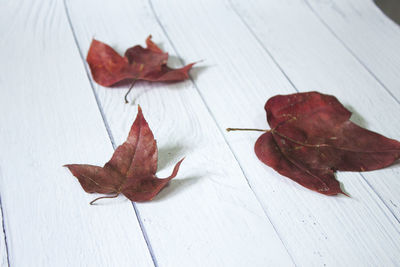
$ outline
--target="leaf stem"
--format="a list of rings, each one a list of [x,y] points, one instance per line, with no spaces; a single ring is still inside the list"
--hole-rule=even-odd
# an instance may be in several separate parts
[[[127,99],[127,97],[131,91],[133,87],[137,80],[137,76],[132,82],[128,91],[125,95],[124,97],[125,103],[126,104],[130,103],[129,102]]]
[[[120,193],[119,192],[114,195],[108,196],[102,196],[97,198],[93,200],[88,204],[93,205],[95,204],[93,203],[100,199],[109,198],[114,198],[118,197]]]
[[[229,132],[232,131],[254,131],[267,132],[271,130],[268,130],[262,129],[246,128],[228,128],[225,130]]]

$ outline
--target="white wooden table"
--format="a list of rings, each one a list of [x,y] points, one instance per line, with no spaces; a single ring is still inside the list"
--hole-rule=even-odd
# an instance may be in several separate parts
[[[400,28],[381,13],[371,0],[230,0],[165,1],[161,0],[79,0],[51,1],[0,1],[0,186],[2,226],[0,233],[0,266],[311,266],[400,266],[400,165],[367,173],[338,173],[337,177],[352,197],[328,197],[312,192],[281,176],[256,158],[252,147],[260,133],[228,133],[223,130],[228,127],[267,128],[263,107],[266,100],[273,95],[315,90],[334,95],[354,112],[353,121],[392,138],[400,139]],[[177,177],[150,203],[134,204],[123,197],[103,201],[96,206],[87,205],[95,197],[85,193],[75,178],[62,165],[68,163],[104,164],[111,156],[115,147],[124,141],[137,112],[137,104],[141,104],[145,116],[157,139],[160,152],[159,177],[169,174],[174,163],[182,157],[187,156]],[[136,99],[134,104],[124,104],[123,98],[127,88],[107,89],[93,82],[84,59],[93,37],[109,44],[121,53],[127,48],[144,41],[148,34],[171,55],[170,65],[176,66],[204,59],[191,73],[191,80],[174,84],[137,83],[130,97]]]

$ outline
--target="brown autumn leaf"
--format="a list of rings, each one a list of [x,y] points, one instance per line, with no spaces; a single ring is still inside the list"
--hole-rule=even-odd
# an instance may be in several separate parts
[[[176,176],[183,158],[176,164],[170,177],[164,179],[160,179],[156,177],[158,155],[156,142],[139,105],[137,117],[132,126],[126,141],[116,149],[110,161],[105,164],[104,167],[82,164],[71,164],[65,165],[79,181],[84,190],[88,193],[112,194],[112,195],[100,197],[92,201],[90,204],[101,198],[109,198],[116,197],[121,193],[129,199],[133,201],[140,202],[152,200],[167,183]]]
[[[156,44],[151,41],[151,34],[146,40],[147,49],[137,45],[126,50],[124,57],[120,56],[116,51],[106,44],[94,39],[92,41],[87,57],[87,61],[90,67],[93,78],[97,83],[105,87],[109,87],[123,80],[143,80],[156,82],[181,81],[189,78],[188,72],[195,63],[190,64],[178,69],[173,69],[167,66],[168,54],[162,51]]]
[[[271,129],[259,137],[255,144],[255,153],[260,160],[280,173],[307,188],[326,195],[346,194],[341,190],[339,182],[335,179],[334,172],[339,171],[369,171],[383,168],[389,166],[400,157],[400,142],[385,137],[381,135],[363,128],[350,121],[351,113],[333,96],[323,94],[316,92],[308,92],[288,95],[278,95],[269,99],[266,104],[267,119]]]

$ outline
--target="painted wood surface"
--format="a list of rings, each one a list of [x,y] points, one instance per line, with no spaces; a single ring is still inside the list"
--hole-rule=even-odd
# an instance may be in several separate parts
[[[62,3],[58,1],[41,2],[19,1],[2,2],[0,10],[1,53],[0,76],[1,95],[0,100],[0,148],[0,187],[1,201],[6,231],[10,266],[153,266],[152,260],[131,203],[121,198],[112,205],[101,205],[94,207],[87,203],[94,197],[84,193],[76,180],[62,165],[68,163],[83,163],[102,164],[109,158],[113,151],[81,60],[70,30]]]
[[[0,233],[0,266],[315,266],[359,266],[372,265],[397,266],[400,252],[399,166],[368,173],[338,173],[338,178],[352,197],[328,197],[306,190],[259,162],[252,149],[258,133],[225,133],[227,127],[267,128],[263,105],[272,95],[314,90],[335,95],[354,112],[353,121],[393,138],[400,139],[399,108],[396,88],[399,64],[395,43],[400,34],[369,2],[364,8],[361,0],[348,4],[344,1],[293,0],[275,1],[176,0],[172,1],[153,0],[81,1],[76,0],[32,2],[19,0],[0,3],[0,56],[3,62],[0,66],[0,192],[5,234]],[[178,159],[186,156],[178,176],[150,203],[133,204],[123,197],[103,201],[94,207],[87,204],[94,196],[85,193],[70,173],[60,166],[66,163],[88,163],[101,165],[110,158],[114,148],[123,142],[140,104],[157,140],[159,148],[159,177],[167,177]],[[121,53],[134,44],[143,43],[148,34],[171,55],[170,65],[177,66],[204,59],[191,72],[191,80],[174,84],[136,83],[127,105],[123,98],[129,85],[110,89],[99,86],[92,81],[84,60],[92,38],[108,43]],[[363,44],[364,34],[375,37],[367,44]]]
[[[373,0],[355,0],[351,1],[341,0],[330,1],[312,0],[307,0],[310,7],[317,16],[350,53],[355,57],[374,78],[400,102],[400,54],[392,51],[398,51],[400,46],[400,26],[387,17],[376,5]]]
[[[170,84],[152,84],[145,82],[137,82],[130,97],[135,103],[125,104],[123,98],[128,86],[110,89],[93,84],[115,143],[120,144],[124,140],[135,115],[139,103],[159,143],[161,164],[159,168],[166,177],[177,160],[186,156],[177,178],[152,202],[137,205],[158,264],[162,266],[196,266],[291,265],[292,261],[275,230],[251,189],[235,158],[195,86],[190,80],[182,83]],[[85,56],[93,37],[114,46],[122,54],[126,48],[138,43],[143,44],[146,37],[151,33],[155,41],[171,54],[171,63],[177,66],[181,65],[174,50],[158,24],[148,2],[124,0],[115,2],[92,0],[94,1],[66,1],[75,35],[82,53]],[[192,61],[201,60],[197,57],[185,57]],[[95,4],[99,6],[95,9],[89,8]]]
[[[300,91],[313,90],[319,90],[331,93],[336,96],[353,111],[353,121],[367,128],[396,139],[400,138],[398,115],[400,111],[400,106],[397,100],[382,85],[341,43],[319,20],[304,1],[294,0],[277,5],[273,4],[266,5],[261,1],[255,1],[249,5],[244,6],[238,1],[236,6],[240,11],[244,20],[257,37],[260,43],[267,48],[292,82]],[[398,193],[400,189],[399,171],[396,167],[383,170],[364,173],[360,175],[397,218],[400,219],[400,211],[396,203],[400,203],[400,197]],[[283,16],[289,12],[292,16]],[[269,27],[259,27],[265,24]],[[400,31],[396,34],[400,36]]]
[[[329,51],[321,51],[322,55],[315,54],[305,55],[301,51],[317,50],[331,45],[327,42],[317,43],[300,43],[285,39],[286,35],[302,36],[309,39],[308,34],[321,34],[308,30],[310,25],[299,20],[296,27],[288,18],[296,17],[297,7],[293,1],[282,1],[239,2],[247,8],[240,11],[252,19],[258,30],[257,35],[266,36],[276,40],[274,54],[265,48],[243,21],[236,2],[234,10],[229,2],[214,1],[176,2],[172,6],[163,1],[153,1],[154,10],[169,37],[179,54],[190,58],[203,57],[209,67],[194,81],[222,130],[227,127],[245,127],[264,128],[265,124],[263,106],[267,98],[278,93],[286,93],[295,92],[293,86],[303,90],[319,90],[336,94],[346,105],[371,102],[377,94],[372,93],[369,98],[356,95],[361,88],[369,93],[376,89],[371,86],[365,90],[364,79],[373,82],[368,73],[364,74],[361,69],[351,72],[354,92],[347,95],[343,93],[351,84],[343,87],[342,93],[334,88],[343,82],[342,71],[335,71],[333,67],[324,69],[319,62],[321,56],[328,56],[345,67],[349,60],[348,53],[338,52],[338,58],[332,58]],[[253,154],[252,147],[258,134],[226,133],[226,137],[253,188],[297,264],[304,265],[317,264],[321,265],[360,264],[366,261],[376,264],[384,263],[391,264],[396,263],[400,243],[393,237],[399,235],[398,222],[366,181],[358,173],[341,173],[338,178],[346,185],[345,189],[352,195],[352,199],[344,198],[327,198],[304,190],[261,164],[254,164],[256,160]],[[394,114],[397,109],[391,98],[385,98],[374,105],[376,114]],[[396,126],[381,121],[378,128],[391,137],[396,137]],[[310,75],[296,81],[289,77],[285,68],[306,74],[311,68],[314,78]],[[397,178],[391,169],[374,174],[381,180]],[[369,117],[373,110],[370,104],[368,109],[360,107],[360,113]],[[377,242],[387,247],[379,251],[375,246],[362,246],[358,244],[371,244]],[[285,57],[285,65],[278,63],[275,55],[279,53]],[[294,28],[282,28],[274,30],[273,25],[289,25]],[[284,9],[288,5],[293,5],[293,10]],[[283,49],[290,46],[295,52]],[[304,65],[290,65],[302,61]],[[311,84],[310,80],[321,83]],[[334,75],[335,81],[328,76]],[[377,118],[372,122],[379,123]],[[326,85],[332,81],[331,87]],[[279,41],[278,36],[284,36]]]

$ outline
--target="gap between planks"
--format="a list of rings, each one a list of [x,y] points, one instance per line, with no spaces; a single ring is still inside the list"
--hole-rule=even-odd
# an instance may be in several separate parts
[[[0,212],[2,227],[3,236],[4,246],[4,251],[6,255],[0,256],[5,258],[8,267],[10,266],[9,255],[9,250],[7,241],[6,230],[4,215],[2,202],[1,195],[0,196]]]
[[[77,40],[76,34],[71,20],[67,3],[67,0],[63,0],[64,8],[68,22],[73,38],[86,72],[86,75],[88,79],[100,113],[105,127],[111,143],[114,150],[116,149],[116,145],[110,128],[99,99],[97,94],[94,88],[93,81],[90,77],[90,73],[84,56],[83,57],[83,52]],[[139,211],[135,202],[131,202],[133,208],[141,230],[145,242],[153,263],[155,267],[158,267],[158,263],[156,258],[146,230],[141,217]]]

